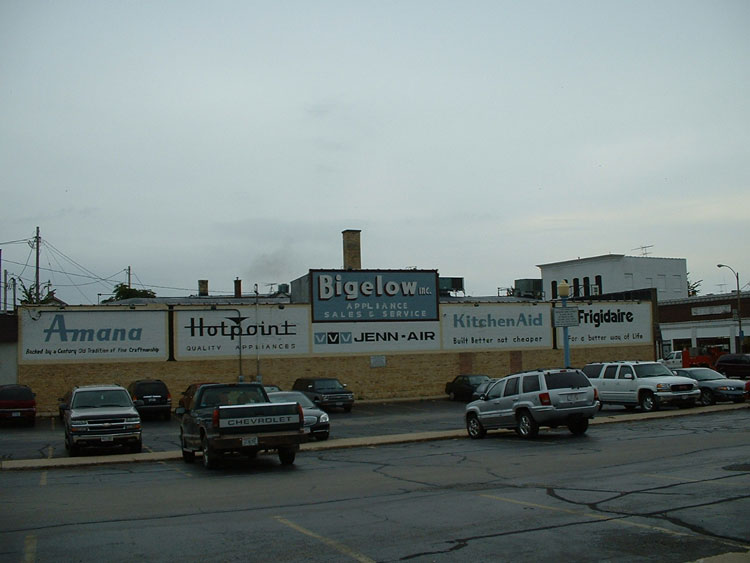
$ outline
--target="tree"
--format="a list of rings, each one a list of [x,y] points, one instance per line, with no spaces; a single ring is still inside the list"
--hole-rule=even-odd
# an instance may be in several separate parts
[[[22,280],[18,279],[21,288],[22,296],[20,300],[20,304],[34,304],[41,305],[53,303],[56,299],[55,294],[55,290],[51,289],[51,282],[49,281],[43,284],[40,284],[39,301],[37,301],[36,283],[32,283],[27,287]]]
[[[104,303],[124,300],[134,298],[155,298],[156,296],[154,291],[146,289],[138,289],[130,287],[124,283],[115,285],[113,298],[111,297],[102,301]]]
[[[700,286],[703,280],[699,280],[695,282],[690,282],[688,277],[687,282],[688,297],[693,297],[697,296],[700,292]],[[689,276],[689,272],[687,275]]]

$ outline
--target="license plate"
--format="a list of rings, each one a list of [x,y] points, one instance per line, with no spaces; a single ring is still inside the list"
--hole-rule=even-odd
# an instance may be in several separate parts
[[[343,403],[341,402],[336,402],[335,405],[338,406],[343,406]]]
[[[562,398],[561,402],[566,404],[568,403],[572,403],[576,402],[580,400],[584,397],[584,393],[576,393],[572,394],[568,394],[563,397]]]
[[[21,415],[21,413],[19,412],[12,412],[12,417],[20,417]]]
[[[243,437],[242,440],[242,446],[254,446],[258,445],[258,439],[255,435],[251,437]]]
[[[111,436],[103,436],[101,439],[102,442],[113,442],[113,437]]]

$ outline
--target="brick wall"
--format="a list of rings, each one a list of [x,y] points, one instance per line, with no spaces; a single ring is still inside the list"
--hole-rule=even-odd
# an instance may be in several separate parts
[[[526,351],[465,352],[382,355],[386,358],[385,367],[370,367],[370,355],[296,358],[263,358],[260,365],[264,383],[273,383],[288,390],[296,378],[306,376],[336,376],[353,391],[358,400],[431,397],[444,395],[444,384],[460,373],[483,373],[496,378],[527,369],[559,367],[563,362],[563,350],[534,350]],[[38,411],[43,412],[57,412],[58,401],[72,386],[95,383],[116,383],[126,386],[135,379],[156,378],[164,380],[169,387],[175,407],[182,391],[190,384],[197,381],[237,382],[239,371],[238,360],[220,361],[69,363],[18,366],[18,382],[30,386],[37,395]],[[571,364],[580,367],[592,361],[618,360],[655,360],[652,345],[635,346],[583,348],[571,348]],[[255,381],[257,360],[253,359],[243,360],[244,381]]]

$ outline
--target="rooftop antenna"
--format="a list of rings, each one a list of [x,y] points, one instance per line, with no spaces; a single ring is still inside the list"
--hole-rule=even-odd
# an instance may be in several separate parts
[[[650,253],[649,249],[653,248],[655,246],[653,245],[644,245],[636,248],[630,250],[632,251],[639,250],[641,251],[641,256],[645,257],[649,255]]]

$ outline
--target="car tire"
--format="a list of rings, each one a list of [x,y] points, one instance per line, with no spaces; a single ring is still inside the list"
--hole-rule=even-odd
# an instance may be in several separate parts
[[[472,413],[467,416],[466,422],[467,432],[471,439],[480,439],[486,437],[486,430],[482,424],[479,420],[476,414]]]
[[[658,401],[652,392],[646,391],[641,394],[639,402],[640,408],[645,412],[653,412],[659,409]]]
[[[142,451],[142,441],[140,440],[135,444],[130,446],[130,449],[131,453],[141,453]]]
[[[567,425],[570,432],[575,435],[581,435],[585,434],[588,428],[589,424],[589,419],[585,418],[578,418],[570,421]]]
[[[70,457],[75,457],[79,455],[79,448],[73,444],[67,434],[65,437],[65,447],[68,451]]]
[[[352,408],[351,404],[350,406],[346,406],[343,408],[344,412],[349,413],[351,412]]]
[[[329,436],[329,432],[321,432],[319,433],[314,435],[315,439],[319,441],[323,441],[328,440]]]
[[[745,401],[744,397],[740,398],[734,398],[733,401],[735,403],[741,403],[745,402]]]
[[[715,399],[711,391],[706,388],[701,389],[701,394],[699,399],[700,405],[707,406],[715,404]]]
[[[204,435],[201,442],[203,457],[203,464],[205,468],[210,469],[215,468],[218,464],[218,459],[219,455],[214,449],[210,447],[207,437]]]
[[[456,400],[456,396],[454,392],[452,390],[449,394],[449,400],[454,401]]]
[[[193,463],[195,460],[195,452],[192,450],[187,448],[183,437],[181,435],[181,447],[183,460],[187,463]]]
[[[279,461],[283,465],[290,465],[294,464],[296,453],[295,449],[291,448],[280,448],[278,452]]]
[[[516,433],[521,437],[525,439],[531,439],[537,437],[539,430],[539,426],[529,411],[525,410],[522,410],[517,413],[516,419],[517,417]]]

